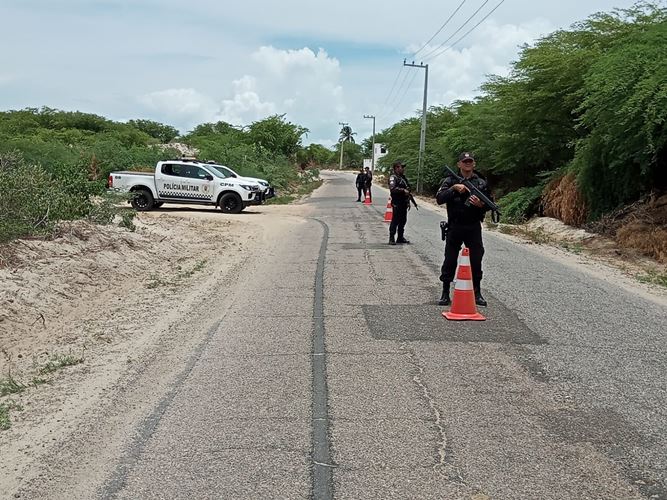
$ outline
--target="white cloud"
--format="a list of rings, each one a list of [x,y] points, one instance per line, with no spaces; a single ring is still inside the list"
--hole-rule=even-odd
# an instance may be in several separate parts
[[[176,88],[151,92],[139,97],[138,100],[145,108],[156,116],[162,117],[180,124],[190,127],[199,123],[212,119],[216,112],[217,108],[215,101],[209,97],[191,88]]]
[[[231,87],[226,96],[216,102],[215,97],[191,88],[160,90],[145,94],[139,100],[145,107],[156,115],[185,124],[190,127],[198,123],[221,120],[234,124],[247,124],[277,113],[288,113],[287,118],[296,123],[311,126],[314,109],[326,116],[343,114],[345,108],[343,88],[340,83],[341,69],[339,60],[329,57],[325,50],[315,52],[308,48],[296,50],[282,50],[269,46],[262,46],[253,53],[251,59],[255,63],[248,68],[253,72],[232,81]]]
[[[283,50],[277,49],[271,46],[263,46],[251,56],[266,69],[269,76],[280,79],[288,78],[293,73],[297,73],[302,77],[307,77],[316,76],[325,78],[338,76],[340,73],[340,64],[338,60],[330,58],[325,50],[320,48],[316,54],[308,47],[296,50]]]
[[[260,119],[272,114],[276,113],[276,107],[274,103],[270,102],[262,102],[258,94],[251,91],[244,91],[236,93],[232,99],[227,99],[222,101],[221,108],[215,120],[220,120],[235,124],[246,124]]]

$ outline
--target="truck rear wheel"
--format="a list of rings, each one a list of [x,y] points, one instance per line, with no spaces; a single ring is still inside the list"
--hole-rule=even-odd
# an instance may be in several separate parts
[[[151,193],[145,189],[141,189],[133,192],[133,197],[131,203],[134,209],[138,211],[148,211],[152,209],[154,205],[154,199]]]
[[[225,193],[220,197],[219,202],[219,206],[223,213],[227,213],[236,214],[240,213],[243,209],[243,202],[241,198],[238,194],[234,193]]]

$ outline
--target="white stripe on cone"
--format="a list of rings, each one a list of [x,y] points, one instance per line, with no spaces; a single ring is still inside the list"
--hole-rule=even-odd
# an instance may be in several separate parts
[[[473,284],[471,280],[457,280],[455,283],[455,290],[468,291],[469,291],[473,290]]]
[[[471,266],[470,265],[470,260],[469,256],[465,256],[461,255],[459,259],[459,265]]]

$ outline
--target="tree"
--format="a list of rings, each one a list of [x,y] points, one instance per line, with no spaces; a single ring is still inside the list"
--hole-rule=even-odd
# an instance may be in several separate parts
[[[356,143],[353,136],[357,134],[351,130],[353,129],[348,125],[344,125],[341,129],[339,137],[339,145],[340,157],[339,168],[342,169],[344,159],[343,154],[344,156],[344,143],[349,142],[353,144]]]
[[[297,154],[297,160],[300,164],[315,165],[321,167],[335,162],[334,152],[330,149],[320,144],[311,144],[306,147],[301,149]]]
[[[356,135],[356,133],[352,131],[351,127],[348,125],[344,125],[341,129],[339,139],[340,142],[348,142],[355,143],[354,137],[352,136]]]
[[[667,189],[667,128],[664,123],[667,110],[667,21],[667,13],[663,13],[661,21],[645,24],[647,13],[639,12],[639,19],[630,27],[624,27],[622,37],[594,62],[584,81],[584,98],[578,110],[580,114],[579,128],[588,132],[577,144],[573,167],[578,174],[578,180],[590,206],[592,218],[625,203],[631,202],[653,189]],[[607,20],[609,25],[615,21],[613,17]]]
[[[179,136],[179,131],[172,126],[149,120],[140,119],[138,120],[129,120],[128,124],[156,139],[163,143],[168,143]]]
[[[343,147],[342,154],[343,164],[349,167],[356,168],[363,166],[364,155],[362,146],[358,144],[349,142]],[[336,150],[334,158],[341,158],[341,148],[346,143],[342,142],[338,142],[335,147]]]
[[[254,122],[248,127],[247,137],[249,141],[262,147],[274,154],[279,154],[291,159],[295,160],[302,143],[302,136],[310,131],[306,128],[292,123],[285,120],[285,114],[280,115],[274,115],[259,121]]]

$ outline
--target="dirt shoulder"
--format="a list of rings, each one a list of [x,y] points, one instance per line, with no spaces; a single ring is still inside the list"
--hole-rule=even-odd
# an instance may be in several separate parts
[[[262,243],[277,236],[284,224],[293,223],[307,207],[257,207],[233,217],[212,209],[179,207],[139,214],[134,232],[111,226],[101,227],[78,222],[65,227],[63,236],[52,241],[20,240],[3,249],[5,255],[11,255],[11,264],[0,270],[0,407],[10,428],[0,431],[0,492],[12,492],[40,473],[40,458],[69,439],[83,420],[90,420],[115,393],[150,366],[155,366],[154,391],[158,395],[178,373],[180,359],[196,347],[220,318],[220,308],[233,299],[233,287],[242,285],[245,268],[261,257]]]

